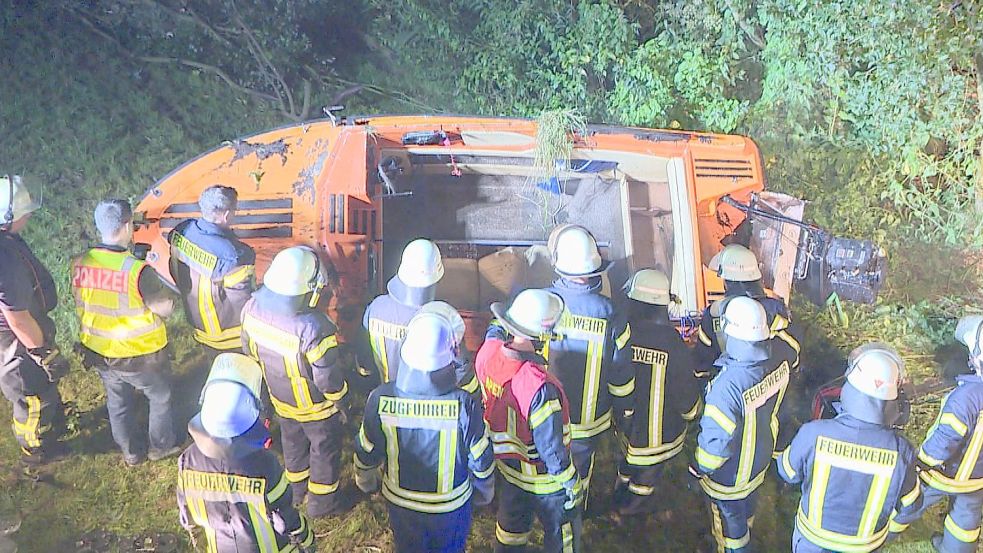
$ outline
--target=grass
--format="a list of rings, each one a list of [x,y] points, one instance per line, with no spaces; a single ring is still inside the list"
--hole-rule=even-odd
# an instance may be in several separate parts
[[[65,348],[74,340],[76,324],[67,288],[67,261],[93,242],[90,213],[98,199],[109,196],[138,199],[147,186],[181,162],[225,140],[275,125],[279,119],[262,106],[238,97],[205,76],[163,69],[139,69],[99,49],[98,44],[60,22],[8,21],[0,66],[5,75],[0,111],[0,172],[20,172],[46,183],[45,205],[25,235],[59,282],[62,304],[54,314]],[[23,552],[69,551],[83,533],[99,529],[122,535],[180,531],[173,494],[176,469],[170,460],[126,469],[109,436],[104,394],[98,376],[77,366],[59,387],[72,409],[72,456],[36,474],[26,474],[17,466],[18,449],[9,431],[0,434],[0,512],[20,511],[25,521],[16,538]],[[864,340],[891,338],[907,355],[911,375],[918,380],[935,374],[936,352],[951,323],[946,320],[959,311],[977,291],[979,279],[969,264],[951,264],[952,253],[929,247],[914,251],[902,250],[894,269],[904,276],[886,292],[882,306],[848,308],[852,327],[836,328],[821,311],[797,304],[794,309],[810,337],[825,336],[826,340],[807,342],[804,356],[817,373],[827,375],[840,370],[843,351]],[[586,550],[595,553],[634,551],[690,551],[708,535],[708,519],[700,497],[686,474],[682,457],[669,466],[661,493],[670,514],[618,528],[604,517],[586,522],[584,536]],[[360,503],[344,518],[315,523],[322,551],[369,552],[388,551],[391,543],[383,501],[377,497]],[[771,476],[763,488],[753,542],[760,551],[787,551],[798,491],[781,488]],[[185,418],[193,412],[204,369],[185,325],[176,321],[170,324],[179,394],[178,412]],[[593,501],[602,506],[609,501],[615,469],[615,444],[609,435],[598,459]],[[892,552],[931,551],[926,538],[941,525],[937,510],[913,526],[901,542],[886,549]],[[471,551],[490,551],[494,540],[494,514],[487,509],[476,513]],[[907,435],[917,443],[937,409],[937,396],[918,402]],[[10,418],[6,402],[0,406],[0,418]],[[811,387],[823,379],[816,376],[807,382]]]

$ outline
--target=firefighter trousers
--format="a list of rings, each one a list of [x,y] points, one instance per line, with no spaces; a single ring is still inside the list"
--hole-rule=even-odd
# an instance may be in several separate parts
[[[632,465],[623,460],[620,465],[614,496],[614,504],[619,513],[625,515],[630,515],[651,513],[667,506],[667,501],[658,501],[659,497],[655,493],[656,487],[660,482],[661,475],[663,471],[664,462],[648,466]]]
[[[464,553],[472,521],[472,506],[469,500],[465,505],[450,513],[423,513],[388,504],[389,519],[393,534],[395,553]]]
[[[923,503],[921,508],[910,512],[903,510],[895,517],[895,522],[902,524],[909,524],[921,517],[928,508],[942,500],[950,497],[950,507],[943,524],[942,553],[976,553],[981,529],[981,510],[983,510],[983,490],[967,493],[951,493],[940,490],[922,482]]]
[[[589,497],[590,483],[593,473],[595,458],[595,447],[597,437],[585,438],[571,440],[571,452],[573,461],[581,481],[583,496],[582,506],[585,513],[589,508]]]
[[[294,502],[298,504],[307,496],[307,514],[313,518],[338,514],[342,508],[339,491],[340,463],[343,438],[343,426],[338,415],[322,420],[307,422],[301,422],[279,416],[281,442],[284,456],[286,475],[292,486]]]
[[[717,553],[749,553],[750,531],[753,522],[758,492],[754,491],[744,499],[722,500],[708,497],[711,517],[712,533],[716,546]]]
[[[42,453],[46,450],[53,448],[64,423],[64,415],[61,399],[56,385],[48,381],[46,374],[29,356],[18,340],[9,332],[0,332],[0,390],[4,396],[12,405],[13,416],[12,429],[25,457]]]
[[[497,542],[495,549],[495,553],[521,553],[525,551],[530,537],[534,513],[541,522],[544,534],[543,553],[579,553],[583,551],[580,540],[582,522],[581,511],[579,507],[569,510],[564,508],[567,498],[565,491],[542,495],[535,494],[521,489],[503,478],[499,478],[497,485],[498,507],[496,533]]]

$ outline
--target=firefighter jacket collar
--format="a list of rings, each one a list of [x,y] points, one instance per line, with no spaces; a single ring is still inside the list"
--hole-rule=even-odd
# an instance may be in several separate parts
[[[94,247],[98,249],[102,249],[114,252],[120,253],[129,251],[129,249],[121,246],[107,244],[103,243],[99,243]]]
[[[737,339],[729,336],[725,344],[726,350],[715,363],[715,366],[723,367],[725,366],[732,369],[744,366],[750,366],[757,365],[771,357],[771,345],[769,341],[753,342]]]
[[[394,276],[387,282],[387,291],[398,303],[411,307],[420,307],[434,299],[435,293],[436,285],[425,287],[412,287],[408,286],[399,279],[398,276]]]
[[[310,309],[306,295],[298,296],[285,296],[274,292],[267,287],[263,286],[254,294],[256,303],[260,309],[265,310],[282,315],[294,315],[312,310]]]
[[[594,276],[589,278],[588,283],[579,283],[563,277],[558,278],[553,282],[553,286],[557,288],[575,293],[599,293],[602,286],[601,276]]]
[[[215,235],[220,236],[227,237],[231,235],[234,236],[234,233],[229,229],[208,221],[203,218],[198,218],[194,221],[196,225],[203,234]]]
[[[849,382],[845,382],[841,390],[840,400],[844,412],[854,419],[872,424],[889,427],[897,421],[900,414],[897,400],[881,400],[864,394],[858,390]]]
[[[955,378],[957,385],[968,384],[983,384],[983,379],[978,375],[974,373],[966,374],[959,375]]]
[[[395,385],[399,391],[418,396],[424,396],[428,397],[445,395],[457,388],[457,365],[452,363],[445,367],[432,372],[424,372],[412,369],[402,364],[397,373]]]
[[[535,352],[529,351],[530,352],[513,349],[509,344],[502,344],[501,348],[504,356],[510,359],[515,360],[533,363],[545,368],[547,362],[544,357]]]
[[[212,436],[202,426],[199,413],[194,416],[188,424],[188,431],[199,450],[206,456],[213,459],[227,460],[240,459],[265,449],[270,435],[261,417],[244,434],[231,438],[220,438]]]

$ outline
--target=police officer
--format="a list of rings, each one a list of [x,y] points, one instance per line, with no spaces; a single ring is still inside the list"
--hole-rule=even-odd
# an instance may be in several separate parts
[[[167,334],[162,318],[173,312],[173,302],[167,294],[156,271],[145,262],[135,257],[129,249],[133,234],[132,210],[128,202],[121,200],[108,200],[99,203],[94,212],[95,223],[103,242],[72,261],[72,286],[80,322],[80,339],[85,367],[96,368],[107,392],[107,404],[113,438],[122,451],[125,464],[133,467],[147,458],[154,461],[180,453],[171,408],[170,363],[167,348]],[[133,426],[136,411],[135,394],[139,390],[149,402],[149,452],[134,433]]]
[[[664,498],[655,493],[664,464],[683,450],[688,421],[695,420],[701,406],[701,383],[694,371],[691,353],[669,318],[670,288],[668,279],[664,273],[653,269],[642,269],[637,272],[625,286],[632,332],[629,342],[633,374],[630,404],[617,418],[626,448],[619,470],[615,496],[618,516],[651,512],[665,505]]]
[[[965,316],[957,323],[955,338],[969,349],[969,366],[971,373],[957,377],[957,387],[944,398],[936,422],[930,429],[918,453],[918,460],[923,470],[919,473],[923,484],[924,504],[920,509],[913,505],[903,510],[895,520],[900,524],[906,524],[920,517],[927,508],[947,497],[951,499],[949,510],[945,518],[943,534],[933,536],[932,543],[937,551],[945,553],[968,553],[976,551],[980,535],[981,510],[983,509],[983,409],[983,315]]]
[[[570,401],[573,457],[579,474],[583,482],[586,507],[594,461],[595,439],[611,426],[613,407],[622,408],[631,390],[630,369],[623,355],[631,332],[624,317],[617,312],[611,300],[600,294],[601,275],[611,264],[602,260],[594,237],[583,226],[565,225],[555,229],[551,234],[548,246],[558,278],[549,290],[563,298],[565,310],[548,345],[547,355],[549,371],[559,379]]]
[[[317,255],[312,249],[303,246],[288,248],[278,253],[264,277],[264,284],[253,296],[243,309],[242,342],[244,351],[260,362],[269,388],[271,402],[278,416],[287,477],[294,488],[294,499],[299,504],[307,495],[307,514],[312,517],[328,516],[346,511],[339,493],[339,467],[344,423],[347,417],[348,387],[339,355],[335,324],[316,307],[326,281]]]
[[[703,312],[698,332],[697,357],[701,369],[706,371],[706,376],[712,376],[713,364],[720,356],[725,339],[721,326],[721,316],[731,298],[745,296],[757,300],[765,309],[768,314],[769,327],[774,335],[782,340],[788,348],[793,349],[796,355],[792,368],[796,368],[798,364],[799,343],[790,328],[790,317],[787,307],[782,299],[768,295],[762,286],[762,277],[755,254],[745,247],[737,244],[729,244],[710,260],[709,267],[723,279],[725,288],[724,298],[710,304]]]
[[[195,339],[205,346],[211,357],[223,351],[239,350],[240,344],[240,318],[242,309],[254,289],[255,253],[252,248],[240,241],[230,227],[236,211],[238,199],[236,190],[230,187],[217,185],[206,188],[201,194],[198,203],[202,217],[183,221],[172,230],[168,238],[171,247],[170,270],[172,278],[182,292],[186,316],[193,327]]]
[[[270,438],[265,420],[260,417],[262,372],[255,361],[239,353],[223,353],[216,357],[201,395],[201,410],[187,425],[194,442],[178,458],[177,502],[182,526],[187,529],[197,551],[197,540],[193,532],[196,526],[204,531],[205,551],[212,553],[316,552],[315,537],[307,520],[292,504],[292,492],[280,463],[268,449]]]
[[[23,463],[36,466],[59,457],[64,451],[57,439],[63,424],[62,402],[55,383],[68,372],[68,363],[60,354],[55,342],[56,327],[48,314],[57,306],[56,288],[50,274],[20,235],[32,213],[40,207],[39,193],[33,197],[20,176],[2,176],[0,180],[0,390],[12,405],[14,434],[21,448]]]
[[[690,469],[697,477],[710,502],[713,535],[719,552],[747,552],[750,536],[749,531],[754,514],[758,488],[763,482],[774,453],[779,428],[778,415],[788,385],[791,368],[791,358],[773,354],[767,313],[760,303],[748,297],[737,297],[729,301],[723,316],[723,330],[726,335],[725,352],[717,362],[720,372],[710,384],[706,396],[695,458],[696,466]]]
[[[575,553],[581,551],[581,484],[570,452],[570,418],[567,397],[559,380],[544,369],[545,359],[537,353],[543,347],[542,338],[550,333],[563,311],[563,300],[557,295],[544,290],[531,289],[520,292],[507,310],[502,303],[492,303],[491,310],[510,337],[506,342],[496,338],[487,338],[476,354],[475,367],[485,400],[485,417],[490,427],[497,465],[502,477],[498,490],[497,541],[495,552],[523,552],[528,542],[534,512],[544,527],[544,553]]]
[[[792,552],[797,553],[821,553],[825,551],[845,551],[866,552],[877,550],[888,538],[889,530],[900,531],[901,527],[890,520],[895,510],[918,509],[922,502],[919,484],[915,469],[915,452],[910,443],[890,426],[899,418],[898,391],[903,378],[903,362],[896,352],[886,344],[872,343],[855,349],[850,355],[841,397],[842,413],[833,419],[812,421],[801,427],[791,444],[778,459],[779,475],[788,482],[802,485],[802,494],[792,540]]]
[[[379,466],[383,465],[382,492],[389,505],[389,517],[397,553],[435,552],[464,553],[471,525],[473,503],[484,506],[491,501],[494,491],[494,458],[481,403],[457,386],[456,345],[451,321],[437,312],[420,312],[409,321],[401,350],[402,365],[394,380],[377,387],[369,396],[362,425],[355,443],[356,484],[367,494],[379,488]]]

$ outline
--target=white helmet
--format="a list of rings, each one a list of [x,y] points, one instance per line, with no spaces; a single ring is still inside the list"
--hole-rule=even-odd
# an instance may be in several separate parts
[[[426,303],[420,308],[419,312],[435,313],[442,316],[447,319],[451,326],[455,340],[455,344],[459,344],[464,338],[466,331],[466,325],[464,320],[458,311],[453,306],[446,302],[437,300]]]
[[[771,336],[767,313],[763,306],[755,300],[749,297],[739,296],[728,300],[722,319],[723,331],[727,336],[749,342],[758,342],[766,340]]]
[[[563,299],[558,295],[542,289],[527,289],[518,294],[506,311],[503,302],[496,302],[491,305],[491,310],[500,323],[513,335],[529,339],[538,339],[545,335],[550,333],[558,321],[564,309]]]
[[[250,429],[259,417],[261,402],[260,398],[263,375],[259,364],[251,358],[239,353],[222,353],[216,357],[200,396],[201,409],[200,418],[202,426],[210,435],[220,438],[232,438],[243,434]]]
[[[548,242],[548,246],[555,271],[562,276],[571,277],[585,277],[597,275],[605,271],[608,265],[602,259],[595,239],[591,233],[581,225],[560,225],[551,232]]]
[[[958,322],[954,333],[956,340],[965,345],[969,351],[969,360],[972,366],[977,373],[983,372],[983,339],[983,316],[979,315],[969,315],[961,318]]]
[[[624,290],[628,298],[645,303],[664,306],[670,304],[670,287],[668,277],[661,271],[654,269],[642,269],[637,271],[625,286]]]
[[[436,284],[443,277],[444,269],[439,249],[432,241],[421,238],[408,243],[402,253],[401,261],[397,273],[398,277],[406,286],[416,288],[425,288]]]
[[[878,342],[873,342],[857,348],[852,351],[849,356],[846,377],[848,382],[855,388],[862,393],[873,398],[883,400],[897,400],[900,383],[904,377],[904,362],[896,351],[888,345]]]
[[[400,355],[402,362],[407,366],[412,369],[424,372],[433,372],[449,365],[455,360],[455,351],[456,345],[452,324],[445,316],[431,312],[420,312],[415,315],[407,325],[405,338],[401,346]]]
[[[317,291],[324,285],[320,269],[320,263],[318,257],[314,251],[308,247],[302,246],[295,246],[280,251],[274,258],[264,277],[264,285],[275,293],[286,296],[298,296]]]
[[[747,248],[738,244],[729,244],[712,258],[709,264],[709,268],[717,273],[724,280],[735,282],[750,282],[762,279],[762,277],[755,254]]]
[[[0,226],[10,224],[40,208],[41,198],[37,197],[33,198],[30,192],[19,175],[5,175],[0,177]]]

